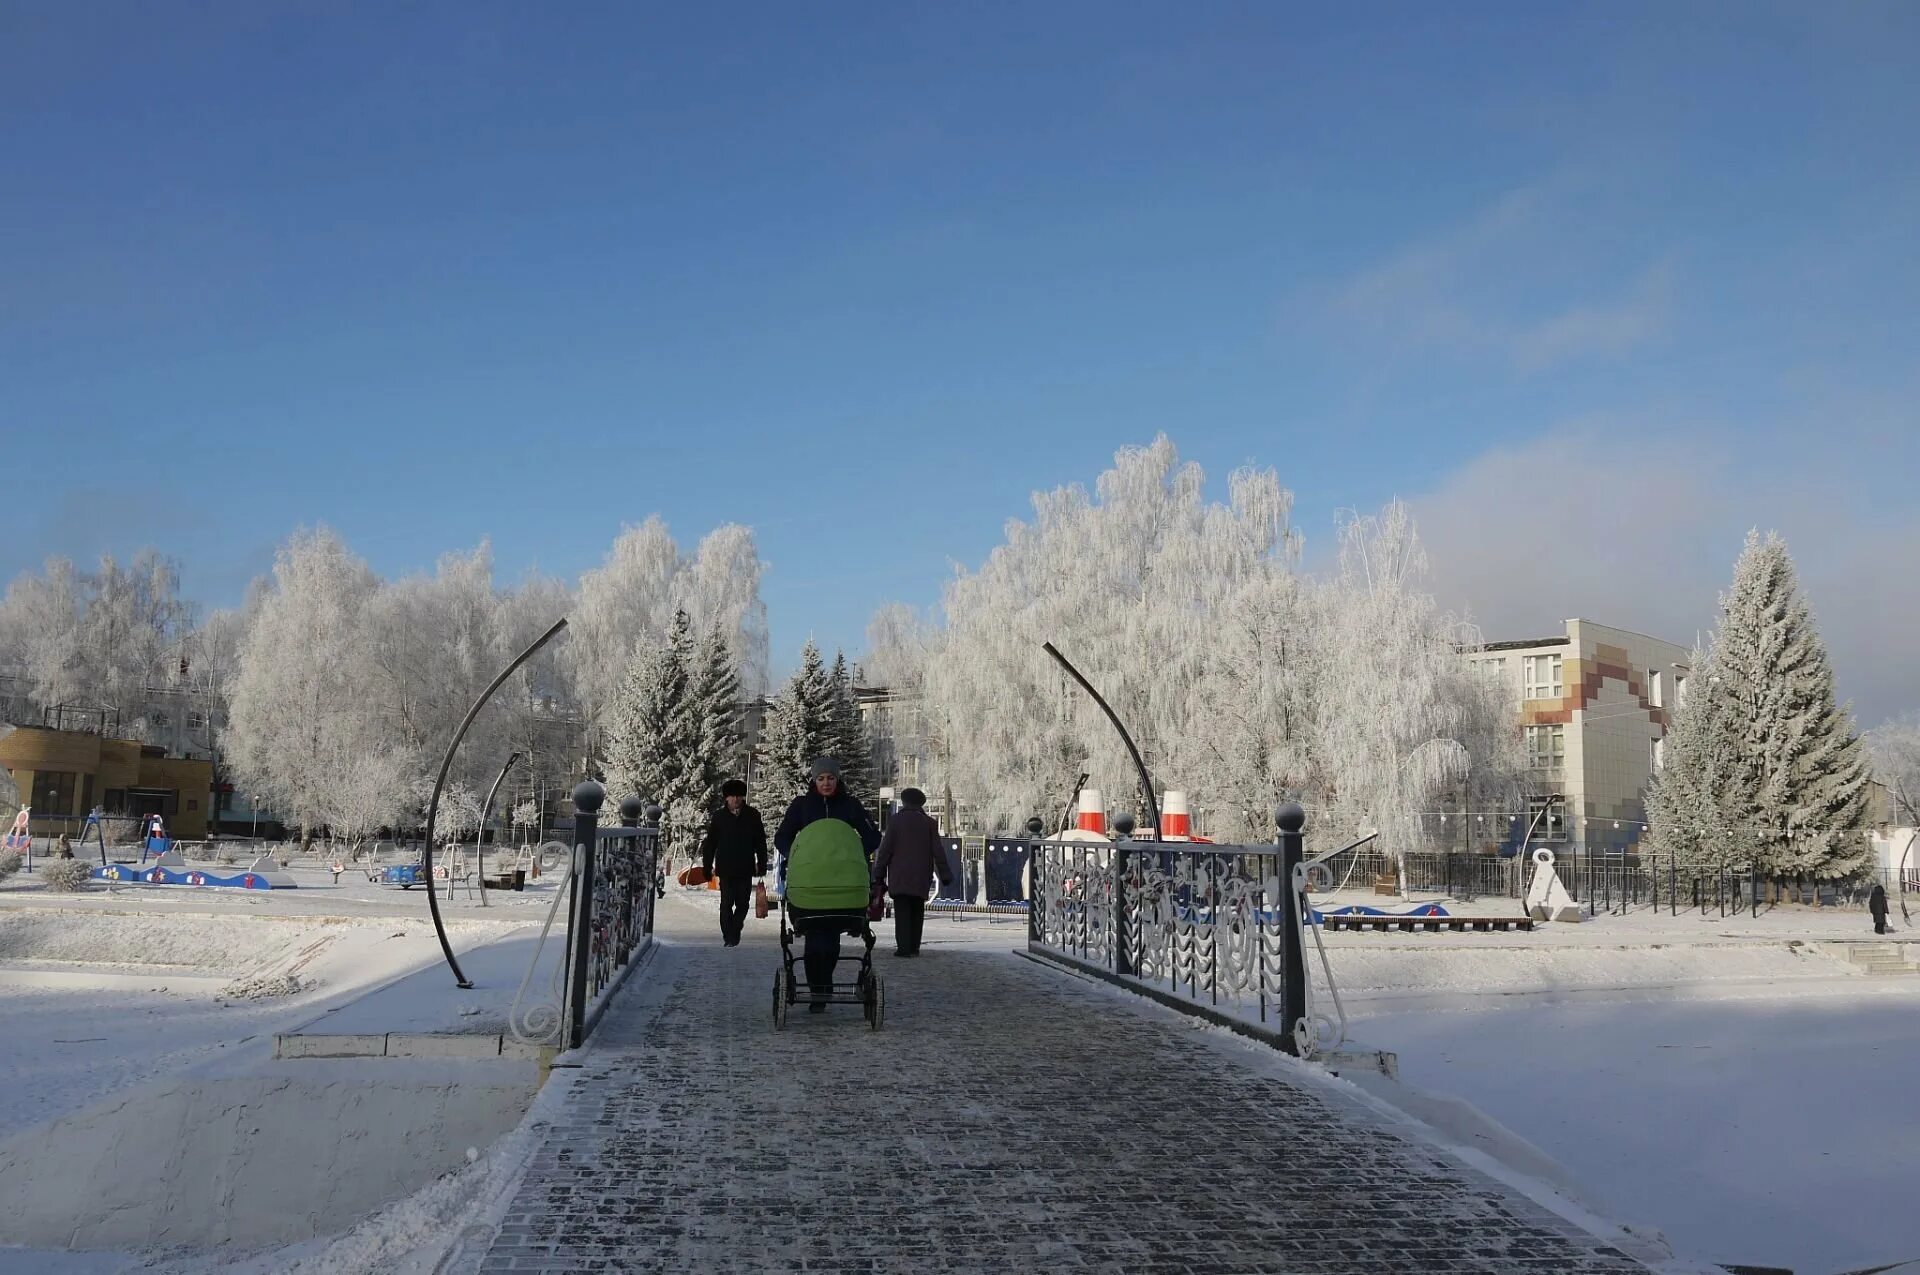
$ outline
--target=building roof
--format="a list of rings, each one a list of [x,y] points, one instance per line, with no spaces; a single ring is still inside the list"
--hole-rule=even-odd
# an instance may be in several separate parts
[[[1564,646],[1569,644],[1570,638],[1564,635],[1550,637],[1490,642],[1465,649],[1470,653],[1503,651],[1552,646]]]

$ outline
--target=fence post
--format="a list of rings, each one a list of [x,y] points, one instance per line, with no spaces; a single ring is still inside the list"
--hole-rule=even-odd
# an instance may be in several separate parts
[[[587,780],[576,786],[572,794],[574,809],[574,891],[570,916],[568,986],[568,1048],[579,1048],[584,1041],[592,925],[591,920],[595,889],[595,845],[597,837],[597,814],[605,799],[605,790],[598,782]]]
[[[1113,821],[1117,837],[1111,860],[1113,867],[1113,913],[1111,930],[1114,947],[1114,969],[1117,974],[1130,975],[1135,974],[1130,949],[1134,928],[1128,922],[1126,906],[1126,876],[1130,863],[1130,853],[1122,848],[1130,843],[1132,833],[1136,825],[1131,814],[1122,814]]]
[[[1030,945],[1041,938],[1041,919],[1039,912],[1038,890],[1032,887],[1039,881],[1039,843],[1044,826],[1042,820],[1036,816],[1027,820],[1026,829],[1028,833],[1027,864],[1027,878],[1028,936]]]
[[[1298,1055],[1299,1047],[1294,1028],[1304,1021],[1306,1013],[1306,992],[1304,956],[1301,941],[1300,895],[1294,884],[1294,871],[1303,861],[1303,833],[1306,817],[1303,807],[1295,802],[1287,802],[1278,807],[1275,814],[1280,852],[1280,873],[1283,927],[1282,968],[1282,1017],[1285,1050]]]

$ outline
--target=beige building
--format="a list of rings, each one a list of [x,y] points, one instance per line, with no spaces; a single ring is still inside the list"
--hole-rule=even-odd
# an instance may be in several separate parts
[[[1663,761],[1664,742],[1672,712],[1685,692],[1690,650],[1671,642],[1574,618],[1563,636],[1491,643],[1466,653],[1476,665],[1510,691],[1520,721],[1534,792],[1529,815],[1547,805],[1547,794],[1561,793],[1565,802],[1549,816],[1536,840],[1555,840],[1595,852],[1635,847],[1644,830],[1646,788]]]
[[[212,793],[212,764],[204,759],[167,757],[161,747],[90,732],[23,726],[0,738],[0,765],[9,771],[23,803],[32,806],[32,831],[41,837],[66,832],[77,837],[86,814],[98,805],[111,815],[160,814],[174,837],[196,840],[205,836]]]

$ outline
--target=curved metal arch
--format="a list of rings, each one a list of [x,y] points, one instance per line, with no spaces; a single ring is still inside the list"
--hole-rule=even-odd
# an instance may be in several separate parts
[[[449,745],[438,773],[428,808],[423,865],[431,918],[447,964],[456,979],[456,987],[470,990],[474,985],[463,973],[452,951],[439,910],[433,876],[432,859],[437,808],[451,764],[460,743],[476,717],[510,676],[544,645],[566,628],[567,620],[563,617],[510,663],[491,683],[469,710]]]
[[[1120,735],[1136,766],[1149,811],[1156,841],[1160,835],[1160,817],[1155,790],[1143,759],[1132,737],[1115,713],[1096,689],[1050,642],[1043,643],[1043,649],[1063,667],[1095,701]]]

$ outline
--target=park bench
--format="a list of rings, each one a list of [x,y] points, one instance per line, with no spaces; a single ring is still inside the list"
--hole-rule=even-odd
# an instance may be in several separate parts
[[[1403,932],[1532,931],[1534,924],[1531,918],[1518,916],[1499,917],[1483,916],[1411,916],[1348,914],[1326,914],[1323,919],[1325,929],[1332,932],[1345,931]]]

